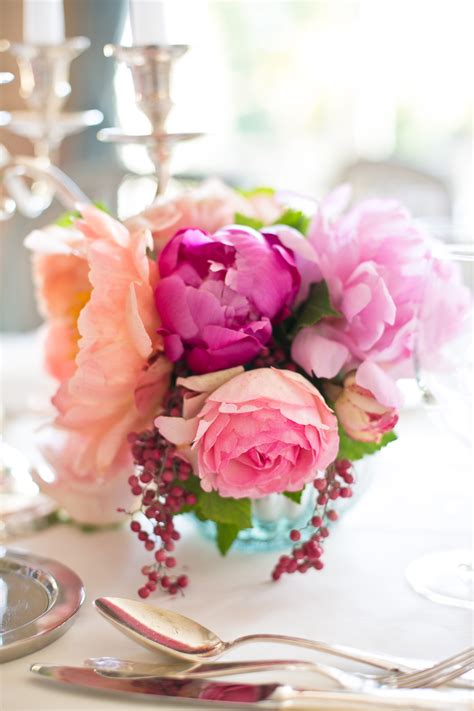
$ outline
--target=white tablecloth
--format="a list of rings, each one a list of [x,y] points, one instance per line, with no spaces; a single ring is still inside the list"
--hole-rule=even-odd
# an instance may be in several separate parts
[[[182,521],[183,538],[177,549],[178,561],[192,579],[184,597],[174,598],[155,596],[156,605],[168,606],[207,625],[226,640],[242,634],[264,632],[297,635],[405,656],[437,659],[473,644],[472,615],[466,610],[437,605],[413,593],[404,578],[405,567],[417,556],[438,549],[451,549],[472,544],[472,472],[463,464],[455,442],[447,439],[419,410],[404,411],[399,428],[400,440],[374,458],[375,480],[360,502],[335,526],[327,545],[325,571],[283,577],[276,585],[268,580],[276,554],[254,554],[232,553],[223,560],[209,542],[202,539],[190,522]],[[148,556],[127,529],[85,534],[70,526],[56,526],[25,539],[13,541],[15,546],[65,562],[83,578],[88,597],[72,628],[63,637],[37,653],[0,666],[1,695],[0,708],[4,711],[80,711],[98,711],[121,708],[133,711],[144,708],[143,702],[68,689],[35,677],[27,671],[32,662],[79,664],[88,656],[112,655],[135,659],[153,659],[152,653],[137,646],[95,613],[91,603],[95,597],[106,595],[133,597],[141,577],[138,570]],[[324,658],[305,650],[271,645],[261,645],[237,649],[232,657]],[[278,679],[304,685],[315,681],[305,674],[276,675]]]

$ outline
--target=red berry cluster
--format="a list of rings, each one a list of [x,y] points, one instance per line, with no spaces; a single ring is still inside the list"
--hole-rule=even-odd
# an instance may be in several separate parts
[[[290,540],[295,544],[290,555],[282,555],[272,573],[272,578],[276,581],[285,573],[291,574],[297,572],[304,573],[311,569],[321,570],[324,566],[322,559],[324,551],[322,543],[330,534],[328,524],[338,519],[337,513],[330,505],[340,498],[350,498],[352,494],[352,486],[355,480],[352,470],[352,463],[345,459],[340,459],[328,468],[323,476],[314,480],[313,485],[317,492],[315,508],[307,528],[311,527],[311,532],[308,539],[301,543],[302,537],[307,538],[299,530],[293,529],[290,533]]]
[[[267,346],[252,363],[252,368],[272,367],[289,370],[295,372],[299,369],[294,362],[290,360],[285,350],[274,342],[272,340]]]
[[[186,489],[186,484],[192,475],[191,465],[178,456],[174,447],[167,442],[157,429],[143,431],[139,434],[131,433],[128,437],[137,471],[128,480],[133,495],[142,497],[139,509],[129,514],[132,518],[130,526],[147,551],[154,552],[154,563],[141,568],[148,581],[137,591],[140,597],[145,598],[158,587],[172,595],[188,586],[188,577],[184,575],[174,575],[170,572],[176,565],[176,559],[172,554],[180,537],[174,523],[174,516],[182,511],[184,507],[193,506],[197,500],[195,495]],[[165,411],[171,415],[181,414],[181,392],[176,389],[171,391],[165,404]]]

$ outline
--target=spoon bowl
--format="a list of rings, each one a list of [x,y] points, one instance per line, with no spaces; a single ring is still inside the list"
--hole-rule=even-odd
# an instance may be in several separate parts
[[[212,632],[198,623],[180,614],[138,601],[112,597],[102,597],[94,600],[94,606],[104,617],[121,631],[139,644],[155,651],[160,651],[178,658],[192,661],[221,655],[226,649],[228,645]]]

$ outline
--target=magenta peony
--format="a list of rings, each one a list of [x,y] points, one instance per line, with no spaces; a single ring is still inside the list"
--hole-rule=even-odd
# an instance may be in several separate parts
[[[272,324],[287,316],[300,288],[301,280],[292,251],[284,247],[276,234],[262,234],[248,227],[231,227],[219,231],[213,235],[197,229],[189,229],[179,232],[166,246],[159,259],[160,281],[155,292],[156,306],[161,319],[166,355],[175,362],[184,356],[190,369],[197,373],[210,372],[248,363],[260,353],[272,335]]]
[[[244,372],[238,369],[180,380],[180,384],[199,392],[186,406],[188,418],[158,417],[155,423],[164,437],[178,446],[194,464],[204,491],[216,490],[224,497],[241,498],[245,497],[258,498],[267,494],[301,490],[305,484],[313,480],[318,470],[323,470],[336,458],[339,442],[336,417],[326,404],[318,390],[301,375],[285,370],[263,368]],[[192,450],[186,449],[192,443]]]

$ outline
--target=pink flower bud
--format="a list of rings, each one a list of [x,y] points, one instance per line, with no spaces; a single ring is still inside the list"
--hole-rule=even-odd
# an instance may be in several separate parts
[[[375,442],[379,443],[383,435],[393,429],[398,421],[398,414],[396,408],[382,405],[378,402],[370,391],[356,384],[355,372],[351,372],[346,377],[342,388],[335,401],[334,408],[340,423],[346,432],[352,439],[365,442]]]

